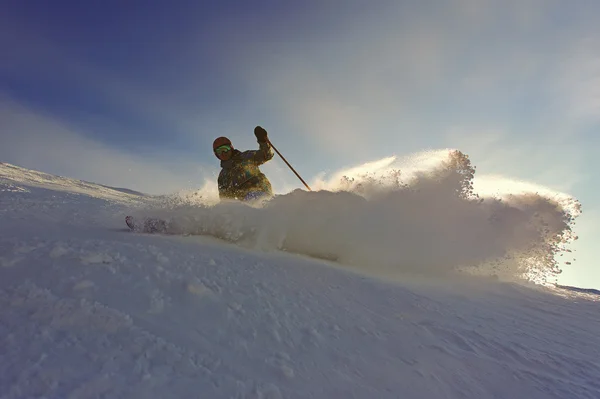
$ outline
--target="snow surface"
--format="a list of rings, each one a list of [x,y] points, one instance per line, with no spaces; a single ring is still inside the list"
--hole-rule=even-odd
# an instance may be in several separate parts
[[[0,164],[0,398],[596,398],[600,398],[600,305],[596,295],[535,285],[525,279],[537,276],[551,277],[558,267],[554,260],[566,251],[576,207],[530,193],[505,201],[476,198],[469,189],[470,169],[460,153],[433,173],[419,176],[390,190],[373,181],[347,181],[346,191],[295,192],[278,197],[261,208],[231,203],[206,206],[195,194],[157,198]],[[127,230],[123,216],[132,213],[137,217],[160,216],[170,221],[172,235],[135,234]]]

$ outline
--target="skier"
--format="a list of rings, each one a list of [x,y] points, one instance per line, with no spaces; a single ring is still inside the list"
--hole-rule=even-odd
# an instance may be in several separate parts
[[[273,148],[268,138],[267,131],[260,126],[256,126],[254,132],[260,149],[241,152],[233,147],[231,141],[225,137],[219,137],[213,141],[213,151],[215,155],[221,162],[222,169],[218,178],[219,198],[224,199],[231,199],[243,201],[251,201],[271,198],[273,194],[271,184],[265,175],[260,171],[259,166],[274,158]],[[168,221],[155,218],[147,218],[137,222],[133,216],[126,216],[126,223],[131,230],[149,233],[167,233],[172,230]],[[310,191],[309,187],[283,157],[282,158]]]
[[[273,196],[271,184],[265,175],[260,171],[259,166],[273,158],[274,154],[268,139],[267,131],[260,126],[256,126],[254,133],[259,144],[259,150],[250,150],[242,152],[234,148],[230,140],[225,137],[219,137],[213,141],[213,150],[216,157],[221,161],[220,164],[222,169],[218,177],[218,183],[219,197],[222,199],[232,199],[244,201],[249,201],[261,198],[269,198]]]

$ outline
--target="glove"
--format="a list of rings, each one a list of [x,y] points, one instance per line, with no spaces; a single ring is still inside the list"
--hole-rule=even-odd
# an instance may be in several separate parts
[[[256,126],[254,130],[254,133],[259,143],[263,143],[267,142],[268,139],[267,132],[265,129],[260,126]]]

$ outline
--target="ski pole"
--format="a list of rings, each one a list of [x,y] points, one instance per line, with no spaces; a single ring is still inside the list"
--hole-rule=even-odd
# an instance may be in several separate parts
[[[275,151],[283,160],[287,165],[301,181],[304,185],[309,191],[312,191],[310,187],[308,185],[296,171],[283,156],[272,143],[267,137],[267,141]]]

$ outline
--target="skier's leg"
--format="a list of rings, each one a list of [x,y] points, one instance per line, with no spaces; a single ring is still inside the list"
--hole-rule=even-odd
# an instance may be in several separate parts
[[[247,193],[243,200],[243,202],[251,202],[251,203],[268,200],[271,196],[269,193],[262,191],[252,191]]]

